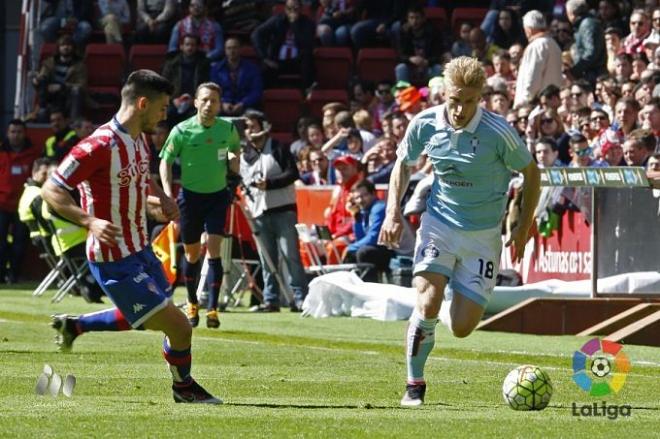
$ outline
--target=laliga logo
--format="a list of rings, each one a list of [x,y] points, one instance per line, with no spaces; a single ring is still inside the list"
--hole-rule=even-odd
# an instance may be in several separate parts
[[[577,386],[592,396],[600,397],[619,392],[624,385],[628,373],[631,369],[631,364],[629,359],[623,351],[623,345],[594,337],[586,343],[578,350],[574,352],[572,364],[573,370],[573,380]],[[615,419],[619,416],[631,416],[631,405],[608,405],[603,400],[600,406],[596,403],[579,407],[574,401],[572,405],[573,416],[606,416],[610,419]]]

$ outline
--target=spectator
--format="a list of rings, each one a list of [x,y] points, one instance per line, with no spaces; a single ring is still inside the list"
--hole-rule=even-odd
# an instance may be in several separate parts
[[[391,124],[392,136],[398,144],[402,141],[404,135],[408,125],[409,120],[403,112],[398,111],[391,114]]]
[[[331,102],[326,104],[322,108],[322,125],[325,139],[331,139],[337,133],[338,129],[335,123],[335,117],[338,112],[348,110],[345,104],[338,102]]]
[[[76,45],[82,47],[86,44],[92,32],[92,23],[93,6],[92,2],[88,0],[44,0],[42,4],[42,13],[40,19],[39,29],[42,37],[45,42],[56,42],[60,33],[72,34],[72,37]]]
[[[329,165],[329,161],[326,155],[321,150],[312,150],[309,155],[312,171],[301,175],[301,181],[306,185],[333,185],[336,183],[334,169]]]
[[[487,85],[494,88],[502,87],[514,91],[514,87],[516,76],[511,66],[511,58],[509,52],[505,50],[501,50],[493,55],[493,68],[494,74],[487,78]]]
[[[573,36],[573,32],[571,22],[563,18],[558,19],[554,19],[551,24],[551,34],[559,46],[562,51],[569,50],[574,41]]]
[[[397,104],[392,93],[392,89],[393,85],[391,81],[387,80],[380,80],[377,85],[375,95],[376,99],[372,108],[372,112],[371,112],[374,123],[374,129],[377,131],[382,132],[382,120],[384,115],[397,109]]]
[[[426,19],[423,8],[415,6],[408,8],[406,23],[400,29],[398,39],[398,50],[399,64],[395,67],[396,80],[419,84],[426,84],[431,77],[440,76],[442,69],[440,63],[439,55],[444,51],[443,44],[440,35]]]
[[[640,9],[636,9],[631,14],[629,23],[631,31],[623,41],[622,44],[625,54],[633,55],[637,53],[643,53],[643,42],[649,35],[651,31],[651,24],[648,16],[644,10]]]
[[[632,61],[632,56],[627,53],[622,53],[617,55],[614,62],[614,73],[613,75],[616,81],[621,84],[626,81],[630,78],[633,72]]]
[[[350,31],[351,27],[354,22],[355,0],[320,0],[320,4],[323,10],[318,23],[316,31],[322,46],[350,46]]]
[[[57,109],[51,112],[50,119],[50,125],[54,134],[46,139],[45,145],[44,156],[53,160],[59,163],[70,150],[75,145],[79,142],[76,132],[69,125],[69,121],[64,112]]]
[[[169,55],[163,66],[162,75],[172,83],[174,88],[171,103],[168,110],[168,120],[171,126],[192,116],[194,112],[193,97],[198,86],[208,81],[209,75],[209,61],[207,57],[199,48],[199,37],[193,34],[184,35],[178,52]]]
[[[360,180],[359,163],[356,159],[348,155],[344,155],[339,157],[333,161],[333,166],[336,172],[337,181],[338,185],[333,192],[330,204],[325,213],[326,220],[326,224],[333,238],[342,238],[348,236],[352,231],[352,218],[350,214],[346,209],[346,203],[349,195],[354,185]]]
[[[654,153],[656,145],[656,141],[655,137],[651,131],[642,129],[636,129],[630,133],[623,145],[624,158],[628,166],[641,166],[646,168],[650,157]]]
[[[161,120],[156,126],[153,133],[149,134],[148,140],[150,151],[150,168],[151,178],[159,182],[160,185],[160,178],[159,169],[161,160],[160,155],[162,149],[170,133],[170,126],[166,120]],[[178,183],[181,177],[180,159],[177,156],[172,165],[172,180]]]
[[[403,17],[405,4],[404,0],[358,0],[356,7],[356,17],[360,17],[358,21],[351,27],[351,39],[356,50],[380,44],[390,45],[389,39],[393,29],[392,28],[395,22]]]
[[[312,150],[318,150],[320,151],[322,147],[326,140],[324,136],[324,132],[322,126],[318,122],[314,122],[309,124],[307,128],[307,132],[308,144]]]
[[[42,63],[39,71],[32,81],[38,95],[38,108],[36,118],[38,122],[45,122],[49,120],[50,113],[56,108],[63,109],[67,114],[75,118],[81,115],[86,94],[87,80],[87,71],[84,61],[76,55],[73,37],[65,34],[58,39],[55,54],[45,59]]]
[[[284,13],[273,16],[255,29],[251,36],[252,44],[263,63],[264,71],[264,79],[267,87],[273,87],[277,82],[278,76],[282,74],[299,74],[302,78],[301,84],[304,89],[309,88],[314,81],[313,51],[315,38],[315,25],[310,19],[300,13],[301,5],[300,0],[286,0]]]
[[[184,38],[188,35],[196,35],[198,38],[199,50],[205,53],[207,58],[211,60],[217,60],[222,58],[224,46],[223,35],[222,29],[218,22],[206,16],[206,8],[204,0],[191,0],[189,6],[189,15],[178,21],[172,29],[168,47],[168,52],[175,52],[180,48],[183,43]]]
[[[620,143],[611,141],[605,141],[601,142],[600,149],[601,158],[610,166],[626,166],[626,162],[624,158],[624,154],[623,149]]]
[[[504,90],[495,90],[490,96],[490,110],[505,117],[509,111],[510,107],[510,102],[508,93]]]
[[[452,57],[467,56],[472,56],[472,48],[469,41],[469,36],[472,29],[471,23],[467,22],[462,22],[459,26],[459,34],[458,36],[452,45],[451,49],[451,53]]]
[[[621,130],[626,138],[637,126],[637,116],[640,109],[639,103],[631,97],[624,97],[618,101],[615,108],[615,118]]]
[[[359,160],[362,156],[362,152],[371,148],[375,141],[375,136],[370,132],[363,130],[357,130],[351,114],[347,111],[341,111],[335,115],[335,125],[337,128],[337,133],[322,146],[322,151],[328,155],[331,161],[336,157],[338,153],[343,152],[347,150]],[[349,136],[354,129],[361,137],[361,144],[362,150],[357,150],[351,151],[348,144]],[[356,146],[354,141],[350,146]],[[330,151],[337,150],[334,152]]]
[[[568,0],[566,4],[566,11],[568,19],[576,29],[575,36],[575,46],[573,52],[573,59],[574,63],[570,70],[565,72],[575,78],[584,78],[590,81],[595,81],[596,78],[605,71],[606,61],[605,45],[603,31],[600,21],[590,15],[589,11],[589,7],[585,0]]]
[[[557,143],[552,138],[546,137],[541,137],[535,144],[534,156],[538,164],[539,168],[560,167],[565,165],[559,160],[559,149]]]
[[[654,153],[649,159],[647,165],[647,171],[656,172],[660,172],[660,153]]]
[[[296,125],[296,129],[294,135],[297,138],[289,146],[291,154],[296,158],[302,149],[310,144],[308,133],[308,126],[315,121],[311,117],[303,116],[298,118]]]
[[[99,11],[101,16],[100,23],[103,29],[105,35],[106,43],[111,44],[118,43],[122,43],[122,26],[130,24],[131,18],[130,9],[127,0],[97,0]]]
[[[76,134],[76,137],[81,140],[87,137],[93,133],[95,129],[94,125],[89,119],[85,118],[79,118],[74,121],[71,125]]]
[[[660,98],[654,97],[647,103],[643,107],[638,116],[641,123],[641,127],[648,130],[652,131],[656,137],[660,137]]]
[[[614,27],[609,27],[605,29],[605,39],[607,59],[607,72],[612,75],[616,74],[615,73],[616,65],[616,60],[619,55],[623,53],[622,43],[621,38],[621,32],[618,28]]]
[[[375,104],[375,85],[372,81],[366,80],[359,80],[354,82],[351,88],[351,101],[356,103],[356,108],[350,111],[356,111],[359,109],[363,109],[370,111]]]
[[[14,119],[9,122],[5,138],[0,145],[0,283],[16,283],[20,278],[23,256],[28,242],[28,229],[19,221],[18,212],[18,203],[23,190],[23,185],[31,175],[33,162],[41,155],[41,148],[32,145],[26,134],[25,122],[18,119]]]
[[[514,107],[532,100],[541,90],[550,85],[561,86],[562,82],[561,71],[562,67],[561,58],[561,50],[555,41],[548,35],[545,19],[539,11],[534,10],[527,13],[523,18],[523,27],[529,43],[524,52],[518,71],[514,103]]]
[[[382,137],[376,140],[375,146],[368,151],[364,156],[362,162],[366,165],[368,174],[367,180],[375,184],[388,184],[392,170],[396,160],[396,152],[397,144],[390,138]]]
[[[353,113],[352,117],[355,125],[360,131],[364,131],[369,133],[373,133],[373,121],[368,111],[364,109],[360,109]]]
[[[417,88],[413,86],[411,86],[399,91],[396,97],[400,112],[404,113],[409,120],[421,111],[422,96]]]
[[[210,80],[221,86],[223,93],[221,114],[228,116],[240,116],[249,108],[255,109],[259,105],[262,98],[263,88],[261,74],[258,67],[250,61],[241,58],[240,53],[241,42],[237,39],[232,37],[227,39],[225,43],[225,59],[214,63],[211,67]]]
[[[512,45],[517,43],[525,45],[526,39],[520,24],[520,19],[517,13],[513,9],[505,8],[499,11],[497,20],[491,32],[487,34],[487,38],[488,42],[492,43],[501,48],[508,50]]]
[[[610,125],[610,121],[608,113],[602,109],[595,109],[592,110],[589,118],[592,130],[600,136],[608,129]]]
[[[174,25],[177,9],[177,0],[137,0],[137,16],[136,39],[136,43],[167,44],[170,34],[170,32]]]
[[[374,268],[368,269],[363,277],[364,282],[378,282],[380,273],[388,271],[390,259],[393,255],[393,251],[384,246],[378,244],[378,239],[384,220],[386,207],[385,202],[377,198],[374,184],[368,180],[362,180],[356,184],[352,191],[348,204],[348,209],[353,216],[353,232],[355,240],[348,245],[343,260],[347,263],[366,263],[373,264]]]
[[[279,268],[280,254],[288,269],[294,294],[294,302],[289,304],[291,311],[298,312],[302,311],[302,304],[307,292],[307,281],[299,254],[297,233],[295,227],[297,222],[296,203],[294,183],[299,177],[295,161],[288,148],[269,137],[268,122],[264,114],[257,111],[251,110],[245,113],[246,123],[245,135],[248,141],[241,155],[241,176],[250,186],[252,197],[248,197],[248,207],[253,219],[262,244],[260,257],[264,283],[264,303],[258,310],[264,312],[280,312],[279,291],[280,287],[272,270]],[[268,264],[263,252],[267,252],[269,259],[274,263],[274,267]]]
[[[628,27],[623,19],[624,15],[621,10],[620,3],[616,0],[599,0],[598,5],[597,17],[601,22],[605,29],[611,28],[612,29],[617,29],[620,35],[623,33],[628,31]]]
[[[471,56],[477,59],[485,65],[491,65],[493,55],[501,49],[498,46],[492,43],[488,43],[484,32],[479,28],[473,28],[470,32],[469,39],[472,50]]]
[[[630,79],[634,81],[640,81],[641,79],[642,72],[646,69],[648,62],[644,53],[637,53],[632,56],[632,73]]]

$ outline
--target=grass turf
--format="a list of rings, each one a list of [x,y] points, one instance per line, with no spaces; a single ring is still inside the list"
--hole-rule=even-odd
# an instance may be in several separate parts
[[[400,409],[398,404],[404,386],[405,366],[402,347],[405,322],[383,322],[351,318],[311,319],[287,312],[255,315],[239,310],[221,315],[221,330],[195,329],[193,341],[193,375],[212,393],[226,400],[220,407],[173,404],[168,373],[160,352],[161,336],[153,332],[87,333],[75,341],[73,354],[58,354],[48,322],[50,313],[77,313],[103,309],[102,305],[89,305],[77,298],[68,298],[60,304],[50,304],[47,297],[33,298],[27,288],[0,291],[0,437],[181,437],[199,432],[214,437],[470,437],[596,437],[607,436],[656,437],[660,419],[660,349],[636,346],[624,347],[634,366],[620,394],[596,399],[584,394],[571,380],[571,356],[588,338],[535,336],[478,331],[465,339],[454,339],[444,327],[438,326],[436,346],[427,365],[427,404],[421,409]],[[501,397],[501,384],[509,369],[525,363],[540,365],[550,374],[555,393],[548,408],[540,412],[516,412],[508,408]],[[78,382],[72,398],[36,396],[33,389],[45,363],[50,364],[59,375],[74,374]],[[631,416],[610,420],[605,417],[573,417],[572,404],[602,403],[633,406]],[[183,300],[182,290],[177,291],[177,299]]]

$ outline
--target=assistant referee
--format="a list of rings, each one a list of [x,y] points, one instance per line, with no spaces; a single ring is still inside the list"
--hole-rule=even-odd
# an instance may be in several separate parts
[[[223,274],[220,251],[227,209],[230,203],[230,195],[227,186],[228,167],[237,174],[239,167],[240,140],[238,132],[233,124],[217,116],[220,110],[222,90],[216,83],[208,82],[199,85],[196,91],[194,103],[197,114],[175,126],[168,137],[160,154],[162,160],[159,169],[164,191],[168,196],[172,196],[172,165],[176,157],[180,158],[182,186],[177,198],[180,211],[180,230],[185,252],[184,279],[188,296],[187,316],[194,328],[199,324],[198,302],[196,295],[200,264],[201,234],[207,231],[208,273],[209,298],[206,324],[210,328],[217,328],[220,324],[217,311],[219,292]]]

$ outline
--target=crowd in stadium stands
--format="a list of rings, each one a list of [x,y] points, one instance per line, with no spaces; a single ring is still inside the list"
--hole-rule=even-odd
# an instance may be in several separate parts
[[[481,106],[505,117],[528,146],[541,167],[642,166],[657,170],[660,128],[660,1],[609,0],[445,2],[434,0],[288,0],[284,1],[124,0],[116,1],[45,0],[38,31],[44,41],[57,44],[53,55],[44,57],[32,79],[36,97],[35,111],[25,118],[52,125],[53,134],[44,145],[32,145],[17,133],[25,126],[13,120],[0,149],[0,251],[0,282],[16,280],[23,232],[15,218],[16,204],[34,159],[42,155],[59,161],[73,144],[89,133],[91,122],[106,122],[97,113],[112,96],[89,87],[90,70],[105,67],[86,64],[85,47],[102,41],[122,47],[128,54],[132,46],[144,44],[165,45],[159,70],[175,85],[167,120],[151,138],[154,152],[158,151],[171,126],[193,115],[194,91],[199,84],[210,80],[221,85],[223,93],[222,116],[238,117],[251,108],[264,111],[271,124],[270,138],[288,146],[298,166],[298,185],[337,185],[326,216],[332,240],[327,241],[349,260],[372,260],[383,272],[388,268],[382,259],[392,257],[373,241],[370,221],[381,210],[374,198],[371,183],[387,184],[407,123],[420,111],[443,102],[442,65],[451,58],[464,55],[478,58],[489,75]],[[589,214],[589,190],[546,190],[537,214],[539,230],[551,234],[554,215],[570,208]],[[417,184],[430,174],[430,166],[422,157],[412,181]],[[515,222],[516,179],[512,182],[511,222]],[[361,254],[355,245],[364,241],[377,250]],[[14,243],[6,241],[11,231]]]

